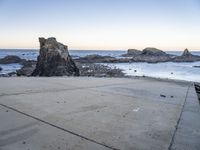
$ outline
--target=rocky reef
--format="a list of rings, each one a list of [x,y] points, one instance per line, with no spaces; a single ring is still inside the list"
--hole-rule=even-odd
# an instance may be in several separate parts
[[[122,57],[130,57],[137,56],[143,53],[142,52],[142,51],[135,49],[128,49],[127,54],[123,54]]]
[[[13,55],[9,55],[1,59],[0,60],[0,64],[5,64],[18,63],[22,63],[26,61],[25,59],[21,59],[20,57]]]
[[[200,56],[194,55],[191,54],[188,49],[185,49],[182,55],[180,56],[175,57],[173,60],[173,62],[191,62],[200,61]]]
[[[78,67],[79,71],[79,75],[82,76],[86,76],[103,77],[124,77],[125,75],[122,71],[121,69],[113,68],[111,68],[107,66],[101,64],[91,63],[85,63],[75,62],[77,67]],[[22,68],[18,70],[17,71],[17,76],[31,76],[32,72],[35,70],[37,61],[26,61],[28,62],[24,63]]]
[[[128,49],[127,54],[121,56],[126,57],[128,57],[129,61],[136,62],[146,62],[150,63],[167,62],[189,62],[200,61],[200,56],[193,55],[189,52],[188,48],[187,50],[186,48],[181,56],[178,56],[170,55],[161,50],[154,48],[146,48],[142,51],[138,52],[138,50],[132,49],[134,50],[129,50]],[[132,59],[130,59],[131,56]]]
[[[117,58],[108,56],[90,55],[84,57],[78,58],[75,60],[78,62],[97,63],[118,63],[135,62],[146,62],[150,63],[165,62],[172,60],[172,59],[169,54],[167,54],[164,52],[158,49],[154,48],[146,48],[142,51],[141,51],[134,49],[129,49],[127,53],[128,54],[121,55],[125,58]]]
[[[36,76],[78,76],[79,74],[79,70],[69,54],[67,46],[60,43],[56,41],[56,38],[52,38],[54,37],[46,39],[44,38],[39,38],[40,46],[40,52],[38,57],[37,60],[36,68],[35,69],[31,75]]]

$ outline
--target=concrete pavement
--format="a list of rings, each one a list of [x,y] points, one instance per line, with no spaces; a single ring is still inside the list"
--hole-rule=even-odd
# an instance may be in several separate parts
[[[83,149],[117,149],[138,150],[187,149],[196,150],[200,149],[200,109],[198,100],[192,83],[184,82],[137,78],[133,79],[129,78],[102,78],[80,77],[76,78],[72,77],[34,78],[28,78],[0,78],[0,150],[20,150],[63,149],[61,150],[72,149],[76,150]]]

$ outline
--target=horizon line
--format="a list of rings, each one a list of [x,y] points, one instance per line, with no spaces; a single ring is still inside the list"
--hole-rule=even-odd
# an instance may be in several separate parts
[[[128,49],[67,49],[70,51],[128,51]],[[38,50],[38,51],[41,49],[37,48],[0,48],[0,50]],[[160,49],[158,50],[167,51],[184,51],[186,48],[185,49],[179,50],[164,50]],[[187,48],[189,51],[200,51],[200,49],[189,49]],[[141,51],[144,49],[136,49]],[[135,48],[131,48],[129,49],[133,49]],[[155,48],[154,46],[153,48]]]

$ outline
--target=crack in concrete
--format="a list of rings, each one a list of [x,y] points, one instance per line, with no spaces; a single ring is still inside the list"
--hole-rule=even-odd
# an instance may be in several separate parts
[[[91,142],[102,146],[113,150],[121,150],[116,148],[115,148],[112,146],[107,145],[103,143],[101,143],[99,142],[84,136],[74,132],[58,126],[51,123],[43,120],[34,116],[28,114],[14,108],[0,103],[0,105],[6,108],[14,111],[21,114],[36,120],[48,125],[49,125],[56,128],[68,133],[81,138]]]

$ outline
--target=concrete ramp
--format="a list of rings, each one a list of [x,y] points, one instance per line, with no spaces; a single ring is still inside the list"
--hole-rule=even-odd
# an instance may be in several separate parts
[[[192,83],[150,79],[134,78],[100,78],[80,77],[74,78],[56,77],[54,78],[0,78],[0,150],[53,150],[57,149],[66,150],[70,149],[79,150],[110,149],[133,150],[161,150],[166,149],[189,150],[200,150],[200,110],[199,103]]]

